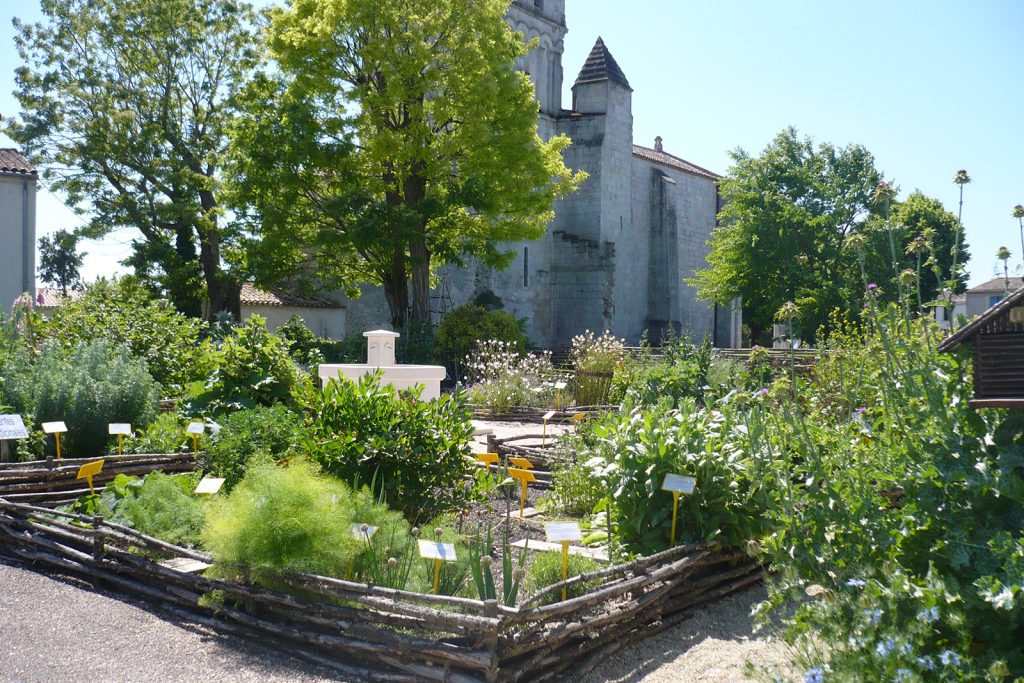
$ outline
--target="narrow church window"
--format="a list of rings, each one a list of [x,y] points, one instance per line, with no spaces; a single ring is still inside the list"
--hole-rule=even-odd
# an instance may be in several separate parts
[[[529,266],[528,251],[528,247],[524,247],[523,252],[523,287],[528,287],[529,277]]]
[[[534,0],[534,7],[539,10],[543,11],[543,0]]]

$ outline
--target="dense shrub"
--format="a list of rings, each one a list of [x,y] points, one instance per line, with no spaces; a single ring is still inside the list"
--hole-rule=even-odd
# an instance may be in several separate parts
[[[207,347],[199,342],[206,326],[202,321],[177,312],[169,301],[153,298],[137,280],[127,278],[100,280],[88,286],[80,298],[68,298],[52,313],[43,330],[48,342],[70,352],[81,344],[99,340],[126,346],[133,356],[146,362],[151,375],[161,384],[166,395],[175,396],[183,394],[188,384],[206,376],[210,369]]]
[[[39,422],[63,420],[69,429],[62,439],[62,449],[65,456],[78,458],[99,456],[104,453],[109,440],[108,422],[130,422],[135,430],[143,429],[156,418],[159,401],[159,387],[147,371],[145,362],[132,357],[126,349],[114,347],[101,341],[82,345],[66,354],[56,349],[47,350],[40,358],[33,369],[32,406],[31,411]]]
[[[575,372],[573,393],[576,405],[581,406],[600,405],[608,403],[614,372],[625,359],[625,348],[624,341],[615,337],[607,331],[600,336],[595,336],[589,329],[572,339],[571,356]]]
[[[607,490],[600,480],[594,477],[591,468],[576,463],[555,467],[552,472],[552,491],[548,499],[548,505],[562,514],[574,517],[582,517],[592,514],[596,506],[607,495]]]
[[[124,439],[124,452],[129,453],[141,454],[146,453],[175,453],[185,449],[191,450],[193,442],[191,436],[186,433],[186,425],[174,414],[160,414],[155,421],[143,430],[138,431],[135,435]],[[206,435],[200,435],[198,442],[200,449],[205,447]]]
[[[378,374],[364,376],[358,383],[347,380],[332,380],[323,391],[310,387],[299,393],[311,436],[307,452],[328,472],[346,481],[372,485],[375,494],[383,493],[385,502],[403,512],[410,521],[417,522],[461,506],[469,495],[462,482],[473,466],[465,455],[473,430],[462,393],[446,395],[435,401],[420,402],[418,390],[397,392],[390,386],[380,384]]]
[[[761,515],[764,507],[764,495],[761,485],[749,477],[750,456],[744,446],[746,427],[741,413],[729,406],[716,410],[701,410],[692,399],[683,399],[676,409],[670,399],[653,408],[626,406],[621,415],[597,422],[591,428],[598,443],[587,463],[613,492],[612,505],[617,526],[616,537],[627,549],[645,554],[668,548],[671,534],[672,496],[661,489],[665,474],[674,473],[695,477],[697,482],[694,493],[680,498],[676,543],[718,540],[729,544],[742,545],[762,531]]]
[[[667,397],[677,404],[681,399],[690,398],[702,402],[708,387],[708,377],[711,364],[711,345],[709,339],[698,346],[685,337],[670,339],[662,348],[662,356],[656,360],[647,355],[626,361],[615,370],[609,399],[617,404],[627,397],[635,404],[655,405]]]
[[[291,393],[297,386],[308,383],[308,379],[299,369],[289,355],[289,342],[269,332],[262,317],[254,315],[227,336],[212,356],[214,370],[207,380],[204,392],[189,403],[186,410],[192,414],[207,414],[218,415],[259,405],[267,406],[282,403],[291,403]]]
[[[248,410],[238,411],[227,416],[220,422],[218,430],[208,440],[206,467],[211,475],[225,478],[225,490],[229,491],[242,479],[249,468],[256,464],[263,464],[297,454],[305,435],[302,416],[281,405],[270,407],[258,406]]]
[[[214,569],[220,576],[249,579],[266,586],[275,586],[278,573],[303,572],[343,578],[347,575],[366,544],[352,533],[352,524],[371,523],[402,524],[383,510],[379,518],[369,514],[373,507],[366,499],[354,498],[349,487],[335,478],[318,474],[314,465],[302,460],[295,460],[285,467],[268,464],[252,468],[228,496],[214,499],[209,506],[203,538],[215,561]]]
[[[804,663],[839,680],[1003,680],[1011,672],[1024,671],[1021,629],[1024,619],[1024,539],[1024,419],[1018,411],[968,409],[971,392],[968,357],[936,354],[938,331],[928,321],[908,320],[894,308],[879,311],[870,291],[864,328],[834,333],[810,383],[799,382],[794,402],[784,393],[747,417],[756,476],[773,484],[766,512],[772,531],[759,545],[779,574],[772,603],[797,606],[792,635],[814,632]],[[825,588],[819,600],[807,601],[804,589],[811,583]]]
[[[515,317],[505,311],[489,310],[483,306],[471,303],[467,303],[457,307],[444,317],[437,329],[437,342],[438,352],[445,358],[460,362],[473,350],[478,341],[496,340],[509,343],[516,352],[522,353],[526,346],[526,338],[521,324]]]
[[[533,594],[544,588],[563,581],[563,555],[561,551],[549,551],[536,554],[527,566],[527,573],[524,586],[527,594]],[[601,568],[600,564],[591,558],[575,554],[568,554],[566,578],[570,578],[595,571]],[[566,588],[566,599],[581,596],[598,586],[598,580],[576,582]],[[561,600],[561,591],[555,591],[541,600],[540,604],[550,604]]]
[[[197,546],[204,523],[204,502],[193,495],[194,477],[190,475],[168,475],[153,471],[135,485],[125,484],[126,493],[118,502],[113,511],[112,521],[126,524],[144,533],[176,545]]]

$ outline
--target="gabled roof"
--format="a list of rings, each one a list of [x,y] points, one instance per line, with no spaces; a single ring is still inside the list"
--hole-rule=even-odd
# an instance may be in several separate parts
[[[660,151],[634,144],[633,147],[633,155],[645,159],[666,165],[679,170],[714,180],[721,178],[721,176],[713,172],[698,166],[673,155]]]
[[[240,295],[240,303],[244,306],[302,307],[313,308],[343,308],[340,304],[323,297],[307,297],[277,289],[267,290],[260,289],[250,283],[243,283]]]
[[[1015,306],[1024,302],[1024,287],[1020,287],[1005,298],[945,339],[938,347],[938,351],[943,352],[952,351],[965,342],[970,340],[982,326],[999,317]]]
[[[21,153],[14,149],[8,148],[0,148],[0,173],[5,174],[13,174],[37,176],[37,171],[25,157]]]
[[[996,277],[992,279],[967,290],[967,293],[996,293],[1003,294],[1006,290],[1006,279],[1003,277]],[[1016,277],[1009,277],[1009,290],[1013,291],[1024,285],[1024,278]]]
[[[616,83],[632,90],[623,72],[605,45],[602,38],[598,37],[596,42],[585,62],[575,82],[578,85],[606,80]]]

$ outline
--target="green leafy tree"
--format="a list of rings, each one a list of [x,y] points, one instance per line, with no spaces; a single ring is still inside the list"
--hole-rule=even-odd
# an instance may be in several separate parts
[[[239,286],[221,264],[222,245],[231,237],[222,225],[219,174],[234,97],[257,64],[255,17],[249,5],[231,0],[41,0],[44,22],[30,25],[15,21],[17,48],[24,64],[16,71],[17,96],[22,108],[21,119],[11,120],[3,131],[24,145],[56,190],[64,192],[73,204],[87,207],[91,220],[82,233],[95,238],[118,228],[133,227],[141,233],[128,264],[134,266],[137,274],[168,293],[179,310],[193,315],[238,309]]]
[[[540,238],[551,215],[553,199],[573,189],[583,176],[565,168],[560,154],[569,141],[561,136],[544,143],[537,134],[537,107],[529,77],[514,70],[514,61],[529,49],[504,21],[508,0],[294,0],[287,9],[272,9],[267,41],[277,65],[274,75],[256,79],[247,97],[249,114],[235,128],[233,172],[240,213],[249,217],[261,244],[250,256],[249,264],[262,280],[301,276],[327,284],[373,283],[382,285],[395,323],[429,320],[429,292],[432,266],[474,255],[493,267],[507,264],[510,255],[501,251],[500,242]]]
[[[74,289],[81,286],[81,278],[80,271],[85,253],[79,253],[77,249],[79,237],[74,233],[64,230],[59,230],[49,236],[44,236],[39,239],[39,264],[38,273],[41,280],[60,289],[65,299],[69,288]]]
[[[809,138],[801,138],[792,126],[779,133],[758,158],[740,149],[731,153],[734,164],[720,185],[724,207],[719,215],[720,226],[712,232],[707,269],[697,272],[692,280],[702,298],[724,304],[741,295],[754,340],[768,336],[774,313],[787,301],[793,301],[800,307],[800,332],[811,335],[826,321],[833,308],[849,308],[846,284],[857,268],[844,261],[841,251],[844,240],[852,232],[861,228],[869,215],[872,194],[881,179],[871,154],[859,144],[838,148],[826,143],[816,147]]]

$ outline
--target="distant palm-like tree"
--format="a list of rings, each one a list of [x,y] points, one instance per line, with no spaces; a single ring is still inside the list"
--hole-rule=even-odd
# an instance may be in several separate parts
[[[1008,261],[1012,253],[1005,246],[1001,246],[997,252],[997,258],[1003,262],[1004,276],[1004,294],[1009,294]]]
[[[1017,218],[1019,223],[1020,234],[1022,251],[1021,252],[1022,258],[1024,258],[1024,206],[1017,204],[1014,208],[1012,213],[1013,217]]]

